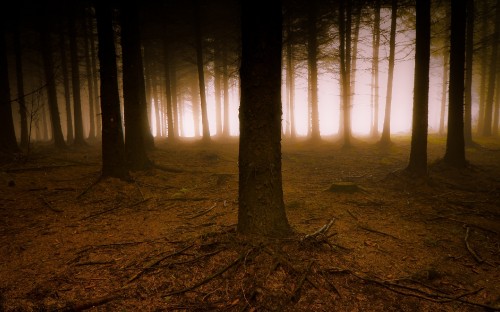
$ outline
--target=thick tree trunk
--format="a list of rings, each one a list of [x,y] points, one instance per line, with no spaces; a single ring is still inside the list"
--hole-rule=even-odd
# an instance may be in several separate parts
[[[68,20],[69,24],[70,57],[71,66],[72,82],[73,99],[74,119],[74,144],[78,146],[85,145],[83,130],[82,110],[81,105],[80,84],[79,61],[78,55],[77,36],[77,32],[75,23],[76,15],[75,11],[77,10],[77,4],[73,4],[73,7],[69,10],[71,10],[71,15]]]
[[[0,21],[0,134],[0,151],[12,153],[19,151],[15,134],[13,121],[11,101],[10,96],[9,77],[8,70],[7,53],[6,49],[4,21]]]
[[[92,67],[90,53],[89,49],[90,43],[89,45],[90,37],[89,33],[90,23],[90,17],[84,16],[83,34],[84,44],[84,54],[86,74],[87,82],[88,94],[89,116],[89,132],[88,139],[96,139],[95,120],[95,109],[94,98],[95,100],[94,91],[94,86],[92,76]]]
[[[68,144],[72,144],[74,140],[73,121],[73,116],[71,108],[71,101],[70,82],[68,70],[67,66],[66,49],[66,42],[65,42],[63,22],[61,21],[59,33],[59,45],[61,61],[61,67],[63,83],[65,104],[66,116],[66,129],[67,131],[66,140]]]
[[[125,149],[123,137],[121,116],[120,109],[120,101],[118,87],[116,57],[112,19],[112,12],[107,2],[101,1],[97,1],[95,6],[98,34],[98,55],[100,66],[100,88],[101,100],[102,122],[102,175],[124,179],[128,178],[128,173],[125,162]]]
[[[380,143],[386,145],[391,143],[390,132],[392,96],[393,79],[395,58],[395,47],[397,14],[398,6],[397,0],[392,0],[391,10],[391,19],[390,42],[389,60],[388,69],[388,75],[386,97],[385,110],[383,130]]]
[[[50,116],[52,133],[52,137],[57,148],[65,148],[66,146],[62,132],[60,121],[59,109],[58,107],[54,67],[52,56],[52,51],[50,34],[47,23],[49,21],[45,20],[41,21],[40,30],[40,37],[42,57],[48,101]],[[47,20],[48,16],[46,16]]]
[[[413,109],[412,135],[410,156],[407,170],[414,174],[423,176],[427,174],[427,144],[428,122],[428,104],[429,82],[430,41],[430,0],[420,0],[416,2],[416,32],[415,63]]]
[[[494,39],[492,43],[492,52],[490,62],[490,72],[489,77],[487,99],[486,97],[484,116],[484,123],[482,131],[482,136],[488,136],[492,135],[492,125],[493,109],[495,89],[495,84],[497,76],[498,48],[500,40],[500,0],[496,0],[496,11],[495,28]]]
[[[439,134],[444,136],[445,132],[445,122],[446,108],[448,89],[448,77],[449,79],[448,69],[449,63],[448,65],[449,59],[449,49],[443,49],[443,62],[442,79],[441,102],[440,119],[439,130]]]
[[[381,5],[380,0],[375,0],[374,17],[373,33],[372,72],[372,92],[373,114],[373,120],[371,132],[372,137],[378,137],[379,115],[379,58],[380,36],[380,15]]]
[[[459,2],[451,2],[451,23],[450,46],[450,77],[449,96],[447,140],[445,156],[443,160],[449,164],[458,167],[466,167],[464,140],[464,93],[465,49],[465,39],[464,34],[466,30],[466,18],[467,12],[466,7]]]
[[[281,164],[281,56],[282,39],[281,26],[281,1],[268,2],[263,0],[242,1],[242,57],[240,70],[241,88],[240,121],[239,170],[239,196],[238,231],[242,233],[258,234],[264,236],[284,237],[291,232],[286,215],[283,200]]]
[[[307,57],[308,61],[309,96],[311,112],[310,111],[311,137],[312,140],[320,140],[319,112],[318,101],[318,76],[317,63],[318,53],[317,32],[317,28],[316,24],[317,20],[317,5],[316,0],[310,0],[308,3],[308,11],[307,34],[308,41],[307,45],[308,53]]]
[[[209,127],[208,118],[206,96],[205,84],[204,71],[203,54],[202,35],[201,22],[200,5],[199,0],[193,0],[194,6],[194,15],[195,35],[196,57],[198,75],[199,89],[200,93],[201,111],[202,118],[203,140],[208,142],[210,139],[210,131]]]
[[[466,146],[470,146],[473,144],[472,133],[472,88],[473,60],[474,38],[474,0],[467,0],[467,10],[466,43],[465,42],[466,48],[465,54],[466,56],[465,65],[466,73],[465,77],[464,120],[464,141]]]
[[[147,110],[145,110],[146,103],[145,92],[145,87],[141,49],[140,38],[138,9],[134,2],[122,3],[121,10],[121,26],[122,34],[121,38],[123,70],[123,85],[124,107],[125,129],[125,145],[127,165],[133,170],[143,170],[150,167],[151,163],[146,154],[146,133],[144,124],[147,120]],[[146,123],[149,134],[149,125]]]
[[[14,31],[14,51],[16,62],[16,70],[17,92],[17,100],[19,104],[19,111],[21,124],[20,143],[20,147],[24,149],[28,148],[29,142],[28,132],[27,111],[25,100],[24,91],[24,84],[23,63],[21,43],[21,33],[20,31],[21,23],[22,22],[18,21],[15,26]]]

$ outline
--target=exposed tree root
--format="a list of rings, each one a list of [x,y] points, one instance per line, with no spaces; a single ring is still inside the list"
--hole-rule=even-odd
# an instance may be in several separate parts
[[[480,258],[476,252],[470,247],[468,240],[470,229],[469,227],[466,227],[466,231],[465,238],[464,237],[465,244],[467,249],[477,262],[481,264],[482,262],[483,264],[484,260]]]

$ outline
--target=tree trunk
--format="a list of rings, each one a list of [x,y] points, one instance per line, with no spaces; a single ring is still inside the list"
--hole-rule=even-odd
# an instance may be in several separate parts
[[[75,14],[77,4],[73,4],[71,9],[71,15],[69,19],[68,18],[69,25],[68,25],[70,41],[70,56],[71,66],[72,82],[74,118],[74,125],[75,131],[74,144],[78,146],[85,145],[84,137],[81,102],[80,89],[81,85],[80,84],[79,61],[78,57],[77,34],[75,22],[76,16],[76,12]]]
[[[200,133],[200,105],[199,98],[200,92],[198,92],[199,87],[196,83],[196,80],[192,80],[191,89],[191,96],[192,112],[193,116],[194,132],[194,136],[198,138],[201,134]]]
[[[146,105],[144,76],[140,40],[138,8],[136,4],[132,2],[124,2],[121,7],[121,38],[123,70],[123,87],[124,107],[125,129],[125,147],[127,164],[130,170],[143,170],[150,167],[151,163],[146,154],[146,131],[144,131],[144,122],[147,122],[147,110],[144,109]],[[146,123],[149,134],[149,125]]]
[[[488,76],[488,54],[489,46],[486,42],[488,35],[488,26],[490,22],[488,18],[481,18],[481,39],[482,43],[481,52],[481,67],[480,74],[481,78],[480,82],[479,101],[478,121],[477,128],[477,133],[480,134],[482,133],[484,126],[484,119],[485,115],[484,113],[487,94]],[[489,9],[487,1],[481,1],[482,5],[482,10],[481,14],[485,16],[489,13]]]
[[[73,121],[72,113],[71,108],[71,95],[69,81],[70,83],[67,65],[66,50],[66,45],[64,35],[64,24],[62,20],[60,24],[59,37],[59,43],[61,62],[61,67],[63,83],[65,104],[66,114],[66,129],[67,131],[66,140],[68,144],[72,144],[74,140]]]
[[[339,25],[340,29],[340,50],[341,76],[343,108],[343,146],[347,147],[351,146],[351,132],[350,109],[350,94],[351,54],[351,5],[349,1],[341,0],[340,3]],[[344,4],[345,6],[345,13],[344,10]]]
[[[120,109],[120,101],[118,87],[116,57],[112,19],[112,11],[107,2],[101,1],[95,2],[95,8],[98,32],[98,55],[100,66],[100,88],[101,100],[102,122],[102,176],[108,176],[123,179],[128,179],[128,174],[125,162],[125,149],[123,137],[121,116]]]
[[[201,104],[202,125],[203,133],[203,141],[210,141],[210,132],[208,120],[207,107],[205,85],[204,73],[203,52],[201,26],[201,22],[200,5],[199,0],[193,0],[194,6],[194,15],[195,35],[196,55],[199,87]]]
[[[15,134],[12,112],[12,109],[10,95],[9,79],[6,44],[5,39],[5,28],[4,21],[0,21],[0,134],[0,151],[11,153],[19,151]]]
[[[214,52],[214,87],[215,95],[214,93],[215,100],[215,104],[216,126],[216,132],[218,136],[222,136],[222,118],[221,95],[221,53],[220,49],[221,45],[218,41],[215,41]]]
[[[416,2],[416,36],[415,59],[414,89],[413,104],[413,114],[412,131],[411,148],[409,162],[407,169],[411,173],[422,176],[427,174],[427,144],[428,122],[428,104],[429,82],[430,41],[430,0],[420,0]]]
[[[52,132],[52,136],[56,148],[65,148],[66,146],[61,127],[57,98],[56,86],[54,68],[52,57],[52,51],[50,33],[47,25],[49,18],[48,16],[44,16],[47,20],[41,21],[40,30],[41,51],[46,85]]]
[[[84,16],[83,30],[84,48],[84,54],[86,74],[88,91],[89,118],[89,132],[88,139],[96,139],[95,123],[94,100],[94,88],[92,76],[92,68],[90,56],[89,45],[90,38],[89,33],[90,21],[89,23],[90,17]]]
[[[355,22],[354,31],[352,42],[352,55],[351,78],[351,89],[350,106],[353,108],[356,83],[357,64],[358,52],[358,45],[360,28],[362,8],[358,6],[354,14],[355,18]]]
[[[375,4],[373,36],[373,49],[372,56],[373,54],[372,65],[372,91],[373,113],[373,120],[371,132],[372,137],[378,137],[379,115],[379,57],[380,35],[380,15],[381,5],[380,0],[376,0]]]
[[[308,3],[308,11],[307,34],[308,41],[307,46],[308,71],[309,87],[309,95],[311,111],[310,119],[311,129],[311,140],[319,140],[320,138],[319,116],[318,99],[318,77],[317,62],[318,54],[317,31],[316,21],[317,19],[317,5],[316,0],[310,0]]]
[[[282,185],[281,160],[281,62],[282,32],[281,1],[268,2],[263,0],[242,1],[242,55],[240,71],[241,87],[240,121],[239,168],[239,194],[238,231],[246,234],[250,233],[264,236],[283,237],[291,233],[284,207]]]
[[[392,96],[393,79],[395,58],[395,45],[397,21],[397,15],[398,5],[397,0],[392,0],[391,13],[390,47],[389,55],[388,74],[385,109],[384,122],[383,130],[380,143],[386,145],[391,144],[390,131]]]
[[[98,138],[101,134],[102,124],[100,108],[99,101],[98,75],[97,62],[95,43],[94,27],[93,26],[92,18],[89,18],[90,30],[90,47],[91,57],[92,75],[92,79],[94,94],[95,115],[96,127],[97,130],[96,135]]]
[[[168,37],[165,36],[163,40],[164,58],[165,85],[166,98],[167,110],[167,122],[168,130],[167,128],[168,137],[169,141],[173,141],[176,139],[175,136],[174,128],[172,103],[171,84],[170,73],[171,75],[170,63]]]
[[[20,29],[21,25],[20,19],[16,24],[14,28],[14,51],[16,62],[16,70],[17,92],[17,100],[19,104],[19,111],[21,124],[20,147],[27,150],[29,144],[28,129],[27,114],[27,110],[25,101],[24,88],[23,61],[22,57],[21,38],[21,33]]]
[[[482,136],[488,136],[492,135],[492,125],[493,107],[495,88],[495,82],[497,77],[496,68],[497,70],[498,47],[500,39],[500,0],[496,0],[496,13],[494,39],[492,43],[492,52],[490,62],[490,70],[487,96],[485,104],[484,119],[484,123],[482,131]]]
[[[464,89],[465,39],[464,34],[466,30],[466,18],[467,12],[466,7],[457,1],[451,3],[451,23],[450,46],[450,76],[448,118],[448,125],[446,151],[443,160],[450,165],[461,168],[466,166],[464,140]]]
[[[227,48],[225,47],[224,46],[222,60],[223,58],[223,81],[224,97],[223,101],[224,109],[224,116],[223,133],[224,137],[229,137],[230,135],[230,129],[229,106],[229,84],[228,67],[228,63]]]
[[[286,48],[286,52],[287,84],[287,97],[288,113],[290,128],[290,138],[295,141],[296,138],[295,115],[295,107],[294,103],[295,93],[295,78],[294,80],[295,71],[293,59],[293,49],[291,41],[291,27],[290,22],[287,24],[288,30],[287,32],[289,37],[287,41]]]
[[[445,125],[446,105],[447,101],[448,79],[449,76],[448,71],[449,53],[449,49],[443,49],[443,61],[442,80],[441,103],[440,117],[439,132],[440,135],[444,135],[445,131]]]
[[[466,34],[466,49],[465,53],[466,57],[465,64],[466,74],[465,78],[464,119],[464,142],[466,146],[470,146],[473,144],[472,133],[472,86],[473,66],[474,32],[474,4],[473,0],[467,0],[467,11]]]
[[[175,62],[171,62],[170,71],[170,83],[171,93],[173,116],[173,125],[174,125],[173,129],[174,137],[176,138],[179,136],[180,124],[179,120],[182,119],[182,115],[180,118],[179,115],[178,103],[177,92],[177,81],[176,66]]]

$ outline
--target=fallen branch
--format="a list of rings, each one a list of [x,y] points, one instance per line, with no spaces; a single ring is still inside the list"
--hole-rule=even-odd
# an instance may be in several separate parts
[[[245,257],[246,253],[242,253],[238,258],[224,267],[220,269],[220,270],[204,279],[202,281],[198,282],[191,286],[178,290],[170,292],[161,297],[165,297],[180,294],[191,291],[207,283],[211,280],[221,275],[232,267],[237,264]]]
[[[466,229],[465,239],[464,237],[465,244],[467,249],[478,263],[480,263],[480,264],[484,262],[484,260],[480,258],[476,252],[470,247],[468,240],[470,229],[471,228],[467,226]]]
[[[146,266],[139,272],[137,273],[126,282],[129,283],[137,279],[138,278],[147,271],[150,270],[157,265],[166,259],[170,257],[172,257],[179,254],[192,247],[194,245],[192,244],[179,250],[162,257],[160,259],[153,261],[155,262],[150,263]]]
[[[186,219],[190,220],[204,215],[211,211],[212,209],[216,207],[216,203],[214,203],[211,207],[193,216],[183,218]]]
[[[362,229],[370,232],[379,234],[385,236],[393,238],[397,240],[399,240],[401,239],[397,237],[390,234],[373,229],[365,226],[359,223],[358,222],[358,227]]]
[[[312,234],[308,234],[302,239],[304,240],[309,239],[313,239],[319,236],[319,235],[326,234],[330,228],[332,226],[335,219],[336,218],[332,218],[329,222],[313,233]]]
[[[124,208],[131,208],[148,201],[152,198],[146,198],[135,203],[130,206],[125,207],[123,206],[118,206],[108,209],[92,214],[81,219],[79,220],[82,221],[107,213]]]
[[[94,182],[87,186],[87,188],[83,190],[80,194],[76,196],[76,199],[78,199],[87,193],[92,187],[96,185],[101,181],[102,177],[102,175],[100,175]]]
[[[57,209],[52,206],[44,197],[40,197],[40,198],[45,205],[52,211],[58,213],[62,213],[63,211],[64,210]]]

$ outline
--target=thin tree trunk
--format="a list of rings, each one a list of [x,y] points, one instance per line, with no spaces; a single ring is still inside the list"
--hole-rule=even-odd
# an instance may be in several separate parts
[[[196,80],[192,80],[191,89],[191,99],[192,109],[194,128],[194,136],[198,138],[201,134],[200,133],[200,104],[199,100],[200,92],[198,92],[198,86],[196,82]]]
[[[387,86],[386,97],[385,109],[384,122],[383,130],[380,142],[385,145],[390,144],[391,140],[390,136],[391,126],[390,128],[391,118],[392,92],[393,84],[393,80],[395,57],[395,43],[396,35],[397,15],[398,5],[397,0],[392,0],[391,13],[390,47],[389,57]]]
[[[94,99],[96,128],[97,130],[96,135],[98,138],[101,134],[102,128],[101,112],[100,110],[99,99],[99,89],[98,85],[99,77],[97,65],[97,60],[95,42],[95,37],[94,32],[93,21],[91,17],[89,17],[90,33],[90,49],[91,55],[92,77],[92,81],[94,93]]]
[[[446,151],[443,160],[450,165],[461,168],[466,166],[464,136],[464,95],[465,53],[465,39],[464,34],[466,30],[466,18],[467,12],[466,7],[459,2],[451,2],[451,23],[450,46],[450,77],[449,96],[448,119],[448,125]]]
[[[27,111],[25,100],[24,91],[23,59],[22,57],[21,38],[21,33],[20,29],[22,21],[18,20],[14,28],[14,51],[16,62],[16,70],[17,92],[17,100],[19,104],[19,111],[21,124],[20,147],[24,149],[28,148],[29,142],[28,134]]]
[[[92,69],[90,53],[89,49],[90,43],[89,45],[90,38],[89,34],[90,22],[90,17],[84,16],[83,30],[84,48],[84,54],[86,74],[88,91],[89,118],[89,132],[88,139],[96,139],[95,123],[94,100],[94,86],[92,76],[93,76]]]
[[[317,62],[318,54],[317,31],[316,21],[317,19],[317,5],[316,0],[310,0],[308,3],[308,14],[307,31],[308,41],[307,46],[308,56],[307,54],[308,64],[309,94],[310,101],[311,113],[309,117],[311,126],[311,140],[319,140],[320,138],[319,116],[318,97],[318,77]]]
[[[128,179],[128,173],[125,162],[125,149],[123,137],[122,122],[120,108],[120,101],[118,87],[116,57],[112,19],[112,11],[107,2],[101,1],[96,1],[95,6],[98,34],[98,55],[100,66],[100,85],[102,120],[102,176],[108,176],[123,179]]]
[[[205,85],[204,71],[203,54],[202,38],[201,20],[200,7],[199,0],[193,0],[194,6],[194,14],[195,36],[196,54],[199,86],[201,107],[203,138],[204,141],[210,141],[210,132],[208,120],[207,107]]]
[[[223,100],[224,110],[224,114],[223,133],[224,137],[229,137],[230,135],[229,100],[229,87],[228,66],[228,62],[227,47],[223,47],[223,53],[222,57],[223,61],[223,84],[224,96]]]
[[[446,49],[443,49],[443,61],[442,80],[441,103],[440,117],[439,132],[440,135],[444,135],[445,131],[445,120],[446,110],[448,83],[449,73],[448,75],[449,49],[444,48]]]
[[[410,156],[407,170],[413,174],[423,176],[427,174],[427,145],[428,123],[428,104],[429,82],[430,43],[430,0],[420,0],[416,2],[416,32],[415,63],[413,107],[413,111],[412,134]]]
[[[164,63],[165,85],[166,98],[167,110],[167,125],[168,127],[167,132],[169,140],[172,141],[176,139],[175,137],[173,117],[172,100],[171,88],[171,84],[170,73],[171,75],[169,53],[168,37],[165,36],[163,41],[164,57]]]
[[[360,28],[361,18],[361,7],[358,7],[354,13],[355,17],[355,21],[354,32],[352,42],[352,55],[351,78],[351,89],[350,106],[353,107],[356,87],[357,60],[358,56],[358,45]]]
[[[373,112],[373,120],[371,132],[372,137],[378,137],[379,115],[379,57],[380,35],[380,10],[381,5],[380,0],[376,0],[375,5],[373,33],[373,49],[372,56],[373,54],[372,65],[372,83],[373,81],[372,90]]]
[[[484,119],[484,123],[482,131],[482,136],[488,136],[492,135],[492,123],[494,98],[497,66],[498,50],[498,43],[500,40],[500,0],[496,0],[496,17],[494,39],[492,43],[492,52],[490,62],[490,70],[487,96],[485,104]]]
[[[464,120],[464,141],[466,146],[470,146],[473,144],[472,133],[472,82],[473,66],[474,30],[474,0],[467,0],[467,7],[466,46],[466,50],[465,52],[466,56],[465,65],[466,73],[465,77]]]
[[[340,22],[340,38],[341,42],[340,47],[341,77],[342,77],[341,81],[343,90],[342,94],[343,104],[343,146],[347,147],[351,146],[351,134],[350,111],[350,94],[351,52],[351,5],[349,1],[341,0],[340,3],[340,12],[339,16]],[[345,13],[344,10],[344,4],[345,6]]]
[[[220,43],[216,40],[214,48],[214,87],[215,95],[214,93],[215,101],[216,127],[216,132],[218,136],[222,136],[222,118],[221,95],[221,58]]]
[[[487,94],[488,76],[488,50],[490,46],[486,43],[486,39],[488,36],[488,25],[490,21],[486,18],[481,18],[481,39],[482,43],[481,52],[481,75],[479,97],[479,107],[478,116],[477,133],[480,134],[482,133],[484,126],[485,110],[485,106]],[[487,1],[481,1],[482,5],[482,10],[481,14],[484,16],[488,14],[489,12]]]
[[[75,22],[76,16],[75,12],[78,8],[74,7],[78,4],[73,4],[71,8],[71,15],[68,20],[69,24],[70,58],[71,66],[72,82],[74,118],[74,125],[75,131],[74,144],[78,146],[85,145],[84,137],[81,102],[80,89],[81,85],[80,84],[79,61],[78,57],[77,34]]]
[[[171,94],[172,104],[173,116],[173,120],[174,128],[173,126],[174,136],[177,138],[179,135],[179,126],[180,128],[179,119],[180,119],[179,114],[178,102],[177,85],[177,79],[176,66],[175,62],[171,62],[170,71],[170,80]]]
[[[61,62],[61,67],[63,83],[65,104],[66,114],[66,127],[67,131],[66,140],[68,144],[72,144],[74,140],[73,119],[73,115],[71,109],[71,100],[70,81],[67,64],[66,49],[66,44],[64,36],[64,32],[63,21],[61,21],[59,33],[59,43]]]

